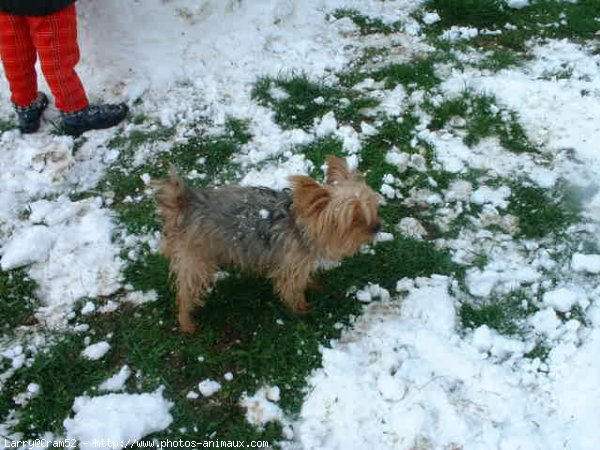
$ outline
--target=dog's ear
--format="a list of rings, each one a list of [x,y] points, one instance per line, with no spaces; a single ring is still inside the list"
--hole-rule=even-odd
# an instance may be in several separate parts
[[[331,198],[329,191],[318,183],[313,179],[307,176],[292,176],[288,178],[291,184],[293,193],[293,203],[296,213],[300,216],[306,218],[319,214],[327,205]]]
[[[348,165],[345,159],[331,155],[326,158],[327,167],[326,180],[327,184],[333,184],[350,179],[352,174],[349,170]]]

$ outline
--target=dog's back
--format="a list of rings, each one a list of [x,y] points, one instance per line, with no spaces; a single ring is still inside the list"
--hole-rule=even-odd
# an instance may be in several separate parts
[[[186,247],[188,251],[192,248],[223,265],[232,264],[247,267],[265,266],[269,262],[279,259],[273,252],[282,252],[284,248],[279,241],[295,231],[293,215],[291,210],[292,198],[289,191],[276,191],[266,188],[230,185],[216,188],[191,189],[172,171],[168,179],[153,183],[158,189],[157,202],[159,214],[164,218],[163,253],[169,257],[173,257],[177,247]]]

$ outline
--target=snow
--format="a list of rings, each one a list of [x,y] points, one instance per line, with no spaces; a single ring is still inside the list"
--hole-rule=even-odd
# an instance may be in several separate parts
[[[403,152],[398,152],[397,149],[389,151],[386,155],[385,161],[389,164],[396,166],[399,173],[405,172],[408,166],[410,159],[410,154]]]
[[[406,203],[430,208],[443,226],[443,212],[451,215],[475,203],[483,212],[473,220],[480,229],[434,245],[450,250],[454,262],[469,266],[477,252],[488,257],[484,266],[466,268],[465,293],[452,279],[438,277],[397,280],[397,297],[373,282],[355,291],[357,301],[364,302],[364,313],[323,354],[322,366],[309,375],[305,402],[294,428],[294,441],[282,445],[302,449],[491,448],[592,449],[600,440],[597,407],[600,402],[600,306],[600,256],[579,246],[573,255],[551,242],[539,247],[512,238],[517,226],[512,218],[499,215],[509,205],[511,190],[507,185],[482,186],[460,179],[442,193],[427,189],[412,192]],[[341,140],[355,167],[361,159],[362,140],[377,133],[378,122],[360,124],[360,131],[340,124],[333,112],[325,113],[310,130],[281,130],[273,121],[273,112],[251,101],[250,89],[257,76],[277,76],[299,71],[331,83],[331,71],[341,70],[377,38],[358,36],[356,26],[348,19],[324,21],[324,12],[340,7],[354,8],[390,23],[400,19],[405,31],[394,37],[392,60],[405,61],[411,54],[427,51],[412,13],[421,2],[347,0],[167,1],[79,0],[82,53],[81,73],[92,99],[139,101],[138,111],[180,131],[209,117],[212,132],[218,132],[228,116],[248,119],[253,138],[233,159],[241,166],[242,184],[285,188],[289,174],[308,174],[314,166],[304,155],[291,153],[293,148],[330,135]],[[42,133],[24,137],[14,130],[0,134],[0,267],[4,270],[24,267],[38,286],[37,294],[43,306],[35,313],[44,328],[64,327],[80,299],[93,298],[80,311],[82,315],[113,311],[121,300],[138,304],[158,300],[158,293],[136,291],[122,283],[122,246],[134,253],[141,242],[155,250],[158,236],[132,237],[119,234],[107,198],[72,199],[72,195],[94,188],[118,153],[106,147],[115,129],[90,133],[76,153],[72,138],[50,134],[51,125],[44,123]],[[467,91],[496,95],[500,112],[516,111],[528,137],[543,153],[512,155],[494,138],[486,138],[471,148],[463,143],[464,118],[453,118],[445,130],[429,130],[428,116],[418,109],[426,94],[422,90],[408,93],[402,85],[386,91],[382,83],[368,78],[354,87],[382,101],[372,114],[399,115],[410,105],[421,118],[414,135],[435,148],[435,161],[391,147],[384,159],[400,173],[430,165],[459,175],[475,169],[497,177],[524,179],[547,190],[567,181],[579,189],[595,188],[600,168],[598,141],[600,134],[600,56],[585,45],[553,39],[528,43],[531,56],[521,67],[492,73],[474,68],[453,69],[440,63],[435,71],[444,80],[438,97],[448,100]],[[112,394],[74,399],[74,417],[65,419],[65,435],[82,443],[98,439],[139,439],[171,425],[170,404],[159,391],[149,394]],[[519,290],[528,291],[526,305],[537,311],[523,320],[526,336],[505,336],[485,324],[470,330],[459,327],[458,308],[468,294],[483,302]],[[267,386],[241,398],[248,422],[259,428],[272,421],[290,423],[279,406],[280,388]],[[27,347],[3,342],[0,353],[12,370],[25,369],[30,361]],[[131,375],[131,368],[125,366],[98,386],[98,391],[121,391]],[[394,230],[415,238],[427,238],[425,228],[415,218],[403,217]],[[585,212],[594,232],[600,217],[600,193],[584,196]],[[454,26],[442,34],[446,40],[468,40],[490,31]],[[209,378],[185,396],[191,400],[212,395],[222,387]],[[402,180],[390,174],[378,188],[387,198],[399,198]],[[81,356],[94,360],[104,357],[111,347],[105,340],[86,347]],[[523,357],[539,343],[549,348],[547,362]],[[43,392],[32,383],[15,397],[23,404]],[[6,117],[10,108],[5,80],[0,80],[0,110]],[[440,15],[432,10],[421,17],[427,26],[439,22]],[[526,8],[529,0],[508,0],[508,8]],[[500,225],[505,235],[483,229],[486,224]],[[281,100],[286,94],[273,86],[270,93]],[[80,323],[73,330],[87,333],[91,327]],[[392,233],[381,233],[377,240],[392,240]],[[142,163],[147,154],[141,151],[134,164]],[[103,308],[97,297],[112,297]],[[140,26],[161,33],[140,33]],[[53,121],[58,115],[52,108],[47,115]],[[202,177],[201,163],[192,176]],[[567,70],[570,78],[557,76]]]
[[[568,282],[557,287],[545,286],[539,311],[527,318],[527,325],[552,348],[546,365],[535,359],[522,358],[536,343],[530,338],[507,337],[484,325],[462,338],[456,327],[457,300],[452,293],[456,289],[449,280],[399,280],[396,290],[408,296],[386,304],[370,303],[362,316],[330,349],[322,348],[322,367],[309,376],[309,392],[294,430],[301,449],[418,448],[582,448],[593,448],[600,437],[594,405],[600,398],[600,390],[594,381],[600,377],[600,366],[594,356],[598,350],[598,280],[573,278],[579,273],[590,276],[599,273],[599,256],[575,252],[562,274]],[[522,69],[486,74],[470,69],[452,74],[444,84],[447,96],[457,94],[468,88],[495,94],[500,102],[516,110],[524,122],[528,136],[545,150],[557,156],[557,165],[546,169],[528,155],[508,156],[494,140],[484,140],[472,149],[464,146],[461,138],[439,132],[421,131],[420,136],[435,145],[438,160],[446,170],[459,172],[467,168],[488,170],[501,176],[524,175],[541,188],[552,188],[562,176],[579,186],[587,186],[584,179],[598,173],[600,159],[593,149],[598,136],[598,59],[577,45],[560,40],[532,48],[536,57]],[[526,257],[520,247],[496,241],[488,249],[489,262],[485,267],[467,269],[467,289],[472,295],[485,299],[524,287],[536,293],[546,271],[558,269],[544,249],[531,248],[533,255]],[[456,181],[444,197],[449,202],[471,202],[491,208],[506,209],[510,195],[509,187],[472,189],[470,182]],[[545,81],[541,76],[567,61],[575,76],[560,83]],[[589,176],[560,156],[564,148],[570,148],[588,164]],[[581,307],[592,327],[585,327],[576,319],[564,320],[557,314],[566,315],[575,306]],[[455,259],[474,244],[467,237],[457,240]],[[600,215],[595,199],[587,203],[588,217],[597,220]],[[389,152],[386,161],[401,167],[407,164],[398,153]],[[596,93],[581,99],[580,90]],[[371,294],[365,290],[360,295],[366,298]],[[577,379],[586,386],[577,387]]]
[[[89,315],[93,313],[96,309],[96,307],[93,302],[89,301],[85,303],[85,304],[80,311],[82,315]]]
[[[38,295],[44,306],[40,311],[41,317],[51,325],[59,325],[77,300],[84,297],[106,296],[114,293],[120,286],[122,262],[119,257],[119,249],[112,239],[114,225],[111,218],[98,199],[84,200],[76,203],[62,197],[54,201],[41,200],[31,204],[32,213],[27,222],[19,224],[20,228],[14,233],[2,247],[2,256],[1,265],[4,270],[30,265],[29,272],[31,277],[39,286]]]
[[[143,292],[139,291],[132,291],[127,293],[125,300],[128,302],[139,305],[144,303],[157,301],[159,295],[154,291]]]
[[[316,125],[315,129],[315,133],[317,137],[324,137],[333,133],[337,130],[338,125],[337,121],[333,112],[330,112],[323,116],[320,120]]]
[[[495,261],[487,266],[483,269],[474,268],[468,269],[466,280],[469,292],[476,297],[488,297],[493,293],[507,293],[524,284],[530,284],[541,279],[541,274],[531,267],[522,266],[521,258],[513,261]]]
[[[405,217],[400,220],[400,222],[396,225],[396,229],[401,232],[405,236],[420,240],[427,235],[427,231],[420,222],[416,219],[412,217]]]
[[[104,440],[114,444],[114,448],[119,449],[124,447],[128,441],[138,440],[150,434],[164,430],[170,425],[173,419],[169,411],[173,404],[164,398],[161,389],[153,393],[133,394],[112,394],[96,397],[81,396],[76,398],[73,405],[74,417],[65,419],[64,424],[67,439],[77,439],[81,448],[92,448],[97,447],[93,442]]]
[[[573,255],[571,265],[572,269],[577,272],[584,272],[594,274],[600,273],[600,255],[590,255],[577,253]]]
[[[513,363],[498,363],[498,359],[486,356],[489,352],[499,358],[516,358],[528,349],[519,341],[500,336],[485,326],[474,331],[471,339],[461,339],[456,333],[457,321],[453,297],[448,293],[449,281],[443,277],[418,280],[405,299],[384,305],[372,304],[351,330],[347,331],[331,349],[323,349],[323,368],[314,372],[310,379],[309,394],[302,408],[299,421],[293,426],[303,449],[412,448],[418,444],[433,448],[446,448],[449,444],[466,449],[499,448],[562,448],[563,442],[568,442],[568,448],[593,448],[586,445],[599,437],[598,429],[589,428],[592,401],[569,397],[562,388],[576,379],[572,376],[566,381],[559,372],[553,373],[551,379],[539,384],[525,384],[515,377]],[[590,369],[587,351],[574,353],[583,380],[590,380],[583,372]],[[539,377],[534,368],[521,359],[523,376]],[[599,387],[588,385],[592,396],[598,398]],[[574,429],[586,430],[586,434],[579,437]],[[556,400],[566,409],[555,409]],[[568,441],[556,439],[563,434]],[[538,422],[534,417],[545,418]]]
[[[209,379],[205,379],[198,384],[198,391],[205,397],[210,397],[221,389],[221,384],[215,380]]]
[[[479,205],[490,204],[498,208],[505,209],[508,205],[507,199],[511,194],[510,188],[506,186],[502,186],[496,189],[485,186],[483,186],[473,192],[471,196],[471,202]]]
[[[468,27],[452,26],[451,28],[443,32],[441,38],[451,41],[468,40],[473,38],[480,34],[477,28]]]
[[[583,295],[583,294],[572,288],[561,287],[561,288],[546,292],[543,297],[543,303],[553,308],[557,311],[565,313],[571,310],[576,303],[581,303],[580,299]],[[586,304],[581,306],[587,306]]]
[[[431,25],[440,21],[441,19],[438,13],[436,12],[428,12],[424,14],[422,19],[425,24],[427,25]]]
[[[109,378],[99,385],[98,390],[103,391],[115,392],[123,390],[127,381],[132,373],[131,369],[126,365],[121,367],[118,373]]]
[[[244,393],[240,401],[240,406],[246,410],[246,418],[247,422],[254,426],[261,427],[270,422],[275,421],[285,423],[284,413],[277,404],[279,400],[280,391],[278,387],[264,386],[257,390],[254,395],[250,396]]]
[[[2,250],[2,255],[1,264],[2,270],[9,270],[33,263],[37,261],[43,261],[47,258],[56,239],[55,234],[50,231],[47,226],[32,226],[14,234],[4,246]]]
[[[264,186],[279,190],[289,187],[288,176],[293,175],[306,175],[312,167],[312,163],[304,157],[304,155],[295,154],[290,156],[288,160],[282,163],[269,163],[259,169],[250,169],[239,184],[246,186]]]
[[[533,47],[534,59],[521,70],[506,70],[494,75],[485,75],[479,71],[468,70],[461,74],[453,73],[453,77],[443,83],[444,89],[449,93],[458,93],[470,88],[495,95],[505,104],[519,113],[520,121],[524,126],[528,135],[533,142],[545,146],[549,151],[556,152],[562,149],[571,148],[583,159],[598,163],[596,138],[600,133],[600,99],[597,95],[598,67],[600,63],[600,56],[591,54],[582,46],[563,40],[550,40],[547,44]],[[566,66],[573,70],[573,75],[570,79],[557,81],[545,79],[548,75],[565,69]],[[593,95],[582,95],[582,92],[591,92]]]
[[[193,391],[188,391],[187,395],[186,393],[186,398],[189,400],[195,400],[199,398],[199,394],[197,392]]]
[[[110,345],[107,341],[103,341],[90,345],[82,351],[82,356],[88,359],[93,361],[101,359],[110,349]]]
[[[507,5],[509,8],[520,9],[530,5],[530,0],[507,0]]]

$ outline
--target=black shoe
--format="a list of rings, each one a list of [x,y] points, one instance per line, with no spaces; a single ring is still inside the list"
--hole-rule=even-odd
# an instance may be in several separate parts
[[[33,133],[39,130],[40,127],[41,117],[49,102],[47,97],[43,92],[38,92],[37,97],[30,105],[25,107],[15,106],[15,110],[17,114],[18,122],[18,127],[22,133]]]
[[[62,114],[62,121],[63,131],[67,134],[73,136],[78,136],[87,131],[95,129],[104,129],[112,127],[116,125],[124,119],[127,114],[129,109],[125,103],[113,104],[91,105],[81,110],[74,112]]]

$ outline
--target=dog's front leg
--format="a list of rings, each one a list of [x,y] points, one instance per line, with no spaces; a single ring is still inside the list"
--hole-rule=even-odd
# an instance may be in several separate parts
[[[310,275],[310,270],[300,267],[285,267],[278,271],[274,279],[274,287],[280,298],[288,308],[290,308],[294,313],[301,314],[308,312],[310,308],[305,296],[305,292],[309,283]]]

